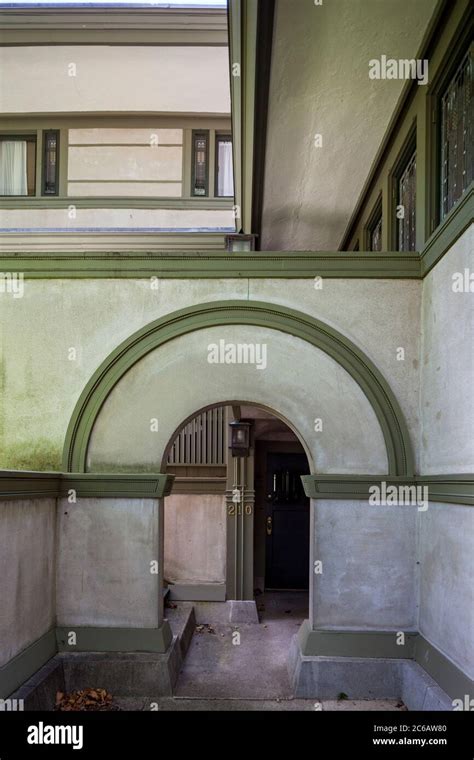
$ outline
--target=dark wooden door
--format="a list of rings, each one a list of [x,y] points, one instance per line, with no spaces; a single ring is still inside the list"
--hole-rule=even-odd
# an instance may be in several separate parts
[[[309,500],[304,493],[300,476],[309,473],[306,455],[300,453],[276,453],[268,452],[266,460],[266,513],[265,517],[266,539],[266,568],[265,587],[271,589],[306,589],[309,585]]]

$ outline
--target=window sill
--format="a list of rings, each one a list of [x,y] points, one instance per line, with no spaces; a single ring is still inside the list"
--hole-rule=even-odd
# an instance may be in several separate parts
[[[434,267],[473,221],[472,205],[474,197],[474,182],[470,186],[463,197],[451,210],[444,220],[430,236],[423,250],[420,255],[421,265],[421,273],[423,278]]]

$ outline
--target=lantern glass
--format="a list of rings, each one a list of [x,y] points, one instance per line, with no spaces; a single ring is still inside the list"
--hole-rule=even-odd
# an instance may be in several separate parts
[[[250,429],[251,423],[245,422],[235,421],[230,423],[230,447],[232,456],[248,456],[250,447]]]
[[[249,234],[238,233],[227,235],[225,239],[226,245],[226,250],[230,252],[249,252],[255,250],[255,235]]]

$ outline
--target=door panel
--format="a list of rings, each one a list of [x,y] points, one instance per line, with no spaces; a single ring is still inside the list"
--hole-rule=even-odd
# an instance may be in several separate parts
[[[309,500],[304,494],[300,476],[309,472],[306,456],[302,454],[268,453],[266,463],[266,571],[265,588],[298,589],[307,589],[309,584]]]

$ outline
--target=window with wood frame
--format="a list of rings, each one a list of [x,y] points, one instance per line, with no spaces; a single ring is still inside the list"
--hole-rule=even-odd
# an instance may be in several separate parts
[[[0,135],[0,196],[34,196],[36,191],[36,158],[37,142],[36,135]]]
[[[396,251],[416,251],[416,168],[417,164],[416,143],[416,133],[414,129],[398,161],[393,174],[392,188],[394,203],[394,235],[392,241]]]
[[[191,196],[208,196],[209,158],[209,130],[202,131],[193,131],[192,136],[192,181]]]
[[[472,42],[451,78],[440,94],[438,107],[440,124],[440,220],[441,222],[461,198],[473,179],[474,152],[473,147],[473,134],[474,108],[472,95],[473,81]]]
[[[232,146],[232,139],[231,135],[216,134],[215,169],[215,197],[234,197],[233,161]]]
[[[59,191],[59,162],[58,158],[59,144],[59,132],[55,130],[43,131],[43,151],[42,174],[42,195],[58,195]]]
[[[380,197],[375,206],[368,220],[366,230],[366,247],[368,251],[382,251],[382,199]]]

